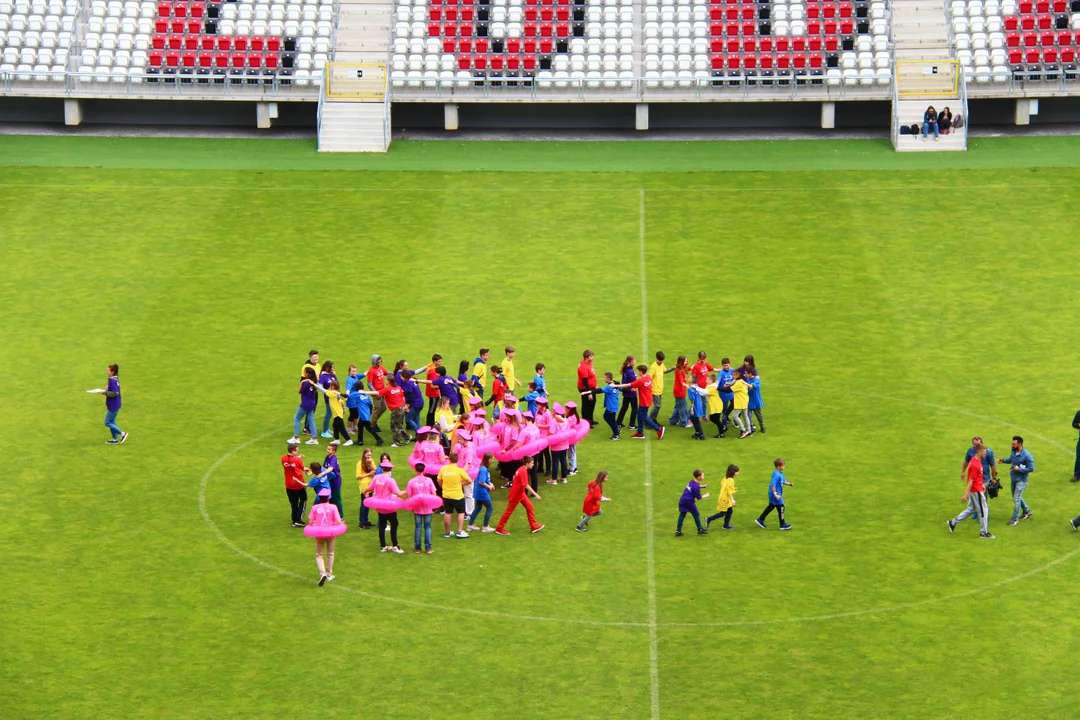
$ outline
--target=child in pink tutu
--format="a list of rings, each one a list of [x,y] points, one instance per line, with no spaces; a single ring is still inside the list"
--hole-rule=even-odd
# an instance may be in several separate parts
[[[383,472],[375,476],[369,488],[372,498],[388,499],[396,497],[404,498],[405,494],[400,490],[391,474],[393,466],[390,460],[386,459],[379,464]],[[397,511],[388,512],[378,511],[378,527],[381,552],[391,551],[401,555],[403,552],[398,545],[397,533],[398,525]],[[392,544],[387,545],[386,538],[386,530],[389,525]]]
[[[315,539],[315,555],[316,563],[320,573],[319,587],[336,578],[333,573],[333,567],[335,552],[335,539],[346,532],[347,528],[335,504],[324,501],[318,504],[313,505],[309,514],[308,523],[304,528],[304,534]],[[329,488],[324,488],[318,492],[328,499],[330,494]]]
[[[414,537],[414,553],[419,554],[421,550],[421,536],[422,534],[427,555],[433,553],[431,524],[433,510],[429,508],[413,510],[415,524]],[[406,493],[410,498],[419,495],[427,495],[436,496],[436,485],[424,474],[425,466],[422,462],[415,465],[416,476],[407,483]]]

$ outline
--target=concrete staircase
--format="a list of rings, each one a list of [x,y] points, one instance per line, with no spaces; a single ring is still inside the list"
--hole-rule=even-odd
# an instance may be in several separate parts
[[[945,0],[892,0],[891,19],[895,62],[952,59],[953,55],[950,45],[948,19],[946,13]],[[954,115],[965,113],[962,97],[959,93],[953,96],[912,97],[908,96],[894,100],[893,114],[898,126],[917,124],[921,127],[924,112],[930,104],[939,110],[948,105]],[[967,128],[965,116],[965,127],[959,130],[952,130],[949,135],[940,135],[937,142],[931,136],[924,142],[921,135],[898,135],[893,139],[896,151],[907,152],[963,151],[967,148],[966,138]],[[898,69],[894,65],[894,79]]]
[[[390,143],[389,100],[361,100],[344,98],[338,99],[327,97],[327,83],[323,82],[319,117],[319,151],[334,152],[386,152]],[[335,35],[334,63],[373,63],[384,64],[388,63],[393,3],[386,0],[339,0],[337,24]]]

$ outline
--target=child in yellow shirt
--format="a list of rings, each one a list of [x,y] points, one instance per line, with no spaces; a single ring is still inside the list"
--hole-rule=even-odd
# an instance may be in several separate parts
[[[733,402],[734,411],[732,417],[733,422],[740,431],[739,439],[743,439],[751,434],[750,418],[748,409],[749,399],[749,385],[743,379],[743,373],[741,369],[736,369],[733,373],[733,382],[729,388],[734,395]]]
[[[718,494],[717,507],[718,512],[706,519],[706,530],[712,521],[724,518],[723,530],[731,530],[736,529],[730,523],[736,501],[732,496],[738,489],[734,486],[734,480],[739,472],[739,467],[733,464],[728,466]]]

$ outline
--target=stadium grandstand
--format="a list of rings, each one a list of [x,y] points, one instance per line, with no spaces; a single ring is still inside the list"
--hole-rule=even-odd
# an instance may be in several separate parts
[[[463,106],[472,117],[513,107],[549,105],[573,116],[583,108],[618,107],[639,131],[650,128],[650,107],[689,109],[687,104],[752,103],[783,116],[794,102],[820,109],[820,128],[836,127],[837,107],[891,106],[893,143],[898,150],[965,150],[967,122],[930,144],[912,133],[929,105],[948,106],[966,122],[969,97],[1014,102],[1014,122],[1025,125],[1037,111],[1039,98],[1076,94],[1080,0],[859,0],[439,0],[0,0],[0,95],[4,99],[35,98],[63,104],[65,124],[81,124],[87,102],[158,101],[182,116],[185,102],[225,102],[253,109],[257,127],[270,128],[284,106],[308,106],[317,117],[320,150],[384,151],[391,142],[391,107],[441,113],[441,127],[459,129]]]

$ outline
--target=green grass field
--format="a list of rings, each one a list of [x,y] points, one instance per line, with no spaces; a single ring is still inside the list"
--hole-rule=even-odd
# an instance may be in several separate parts
[[[105,163],[101,141],[0,139],[0,260],[4,269],[3,403],[10,423],[0,448],[13,465],[0,537],[5,550],[0,605],[0,718],[449,717],[568,718],[1075,718],[1079,538],[1065,523],[1080,511],[1080,487],[1070,484],[1077,398],[1076,211],[1080,195],[1080,142],[1033,140],[1030,164],[1023,167],[1024,141],[977,144],[963,158],[892,159],[872,144],[813,144],[747,143],[581,145],[561,173],[545,161],[545,146],[405,144],[376,169],[250,167],[252,157],[303,153],[288,144],[206,144],[198,168],[173,141],[110,141]],[[436,538],[434,556],[380,555],[375,533],[350,530],[338,543],[334,583],[318,589],[311,542],[290,527],[278,458],[291,431],[297,371],[312,346],[343,369],[376,353],[417,363],[437,351],[451,364],[509,343],[517,346],[519,371],[545,361],[554,397],[569,400],[582,348],[596,351],[598,370],[615,370],[626,354],[756,355],[762,374],[768,435],[696,443],[674,428],[663,441],[610,443],[597,431],[578,448],[582,473],[560,488],[542,487],[536,513],[548,529],[533,537],[515,516],[509,537]],[[944,521],[961,510],[960,460],[974,433],[1004,454],[1013,433],[1024,434],[1039,466],[1027,494],[1036,517],[1005,528],[1012,505],[1004,495],[991,503],[992,541],[980,541],[970,520],[950,537]],[[696,466],[717,484],[727,463],[741,465],[734,532],[673,537],[678,495]],[[775,456],[788,461],[790,534],[754,528]],[[121,365],[127,444],[108,448],[99,388],[110,361]],[[608,469],[610,503],[587,536],[573,532],[588,479]],[[464,154],[506,160],[468,173],[451,171]],[[355,525],[357,486],[346,480],[346,520]],[[360,450],[344,448],[342,468],[352,469]],[[411,519],[403,516],[403,546],[411,547]]]

